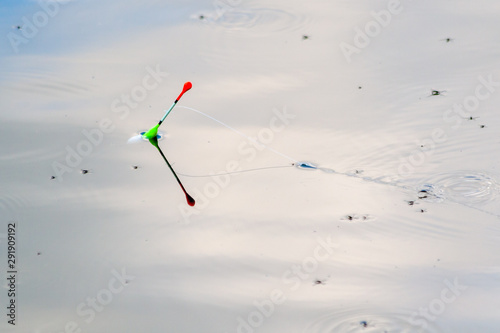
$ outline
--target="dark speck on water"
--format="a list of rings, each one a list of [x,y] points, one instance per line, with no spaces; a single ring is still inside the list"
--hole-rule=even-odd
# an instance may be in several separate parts
[[[429,192],[427,190],[423,189],[419,191],[418,196],[419,199],[424,199],[428,197]]]
[[[308,35],[304,35],[303,34],[302,39],[305,40],[309,39],[309,36]]]
[[[367,321],[361,321],[360,324],[361,326],[365,327],[369,326],[368,325]]]
[[[89,172],[89,170],[85,169],[81,169],[81,173],[84,174],[90,173]]]
[[[201,20],[203,20],[205,18],[204,15],[200,15],[199,18]]]
[[[134,165],[131,167],[135,170],[139,168],[139,166],[135,165]]]

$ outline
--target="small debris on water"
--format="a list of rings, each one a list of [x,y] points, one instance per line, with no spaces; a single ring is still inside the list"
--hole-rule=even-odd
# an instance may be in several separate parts
[[[354,221],[366,221],[373,220],[374,218],[372,215],[368,214],[364,214],[360,215],[356,214],[352,214],[348,215],[345,215],[345,216],[341,218],[341,220]]]
[[[428,190],[424,189],[423,189],[418,192],[418,198],[420,199],[424,199],[428,197],[428,194],[430,194]]]
[[[446,91],[442,90],[444,91],[432,90],[431,92],[431,96],[434,96],[443,95],[441,94]]]

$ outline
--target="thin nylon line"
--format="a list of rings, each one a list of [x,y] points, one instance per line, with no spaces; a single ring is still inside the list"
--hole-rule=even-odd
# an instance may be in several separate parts
[[[201,111],[189,107],[183,106],[178,106],[195,112],[196,112],[218,123],[234,132],[243,137],[255,143],[263,146],[267,149],[283,157],[288,159],[294,163],[298,163],[298,161],[286,155],[281,153],[266,145],[258,142],[240,131],[209,115]],[[313,169],[318,169],[323,171],[327,173],[337,174],[360,179],[366,181],[379,184],[391,186],[407,190],[414,191],[415,189],[411,186],[388,182],[368,177],[358,176],[360,175],[338,172],[332,169],[317,167]],[[472,209],[479,211],[486,214],[500,218],[500,215],[483,210],[483,209],[459,202],[449,198],[443,198],[443,199],[456,204]],[[260,170],[262,169],[281,168],[285,166],[274,166],[272,167],[268,167],[238,171],[232,173],[240,173]],[[189,177],[209,177],[204,175],[198,176],[182,175]],[[216,174],[212,176],[223,175],[223,174]]]
[[[220,173],[208,175],[192,175],[179,173],[179,175],[181,175],[187,177],[201,177],[199,178],[206,177],[210,177],[215,176],[226,175],[242,173],[256,171],[268,169],[273,169],[284,168],[293,167],[293,165],[288,165],[284,166],[273,166],[250,169],[242,170],[237,171]]]
[[[178,106],[195,112],[196,112],[218,123],[234,132],[243,137],[259,145],[263,146],[267,149],[295,163],[298,162],[298,161],[272,148],[264,144],[259,142],[248,136],[242,132],[207,114],[203,112],[189,107],[183,106]]]

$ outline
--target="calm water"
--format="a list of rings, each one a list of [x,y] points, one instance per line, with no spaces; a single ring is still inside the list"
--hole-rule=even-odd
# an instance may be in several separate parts
[[[494,1],[370,1],[147,1],[139,2],[64,1],[58,2],[5,1],[0,11],[2,30],[0,80],[1,140],[0,245],[2,274],[7,274],[7,225],[16,223],[16,297],[8,297],[9,283],[3,281],[1,332],[301,332],[498,332],[500,305],[500,190],[499,149],[500,47],[498,40],[500,5]],[[188,80],[194,84],[161,126],[159,143],[187,190],[198,201],[194,208],[189,207],[177,183],[154,147],[146,142],[129,145],[126,140],[156,124]],[[15,327],[8,323],[7,306],[12,298],[16,303]]]

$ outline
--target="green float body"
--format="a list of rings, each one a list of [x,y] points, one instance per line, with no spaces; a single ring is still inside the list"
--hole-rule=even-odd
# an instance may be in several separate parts
[[[161,124],[156,124],[155,126],[150,129],[145,133],[143,134],[143,138],[150,140],[150,143],[152,138],[156,138],[157,137],[158,129],[160,125]]]

